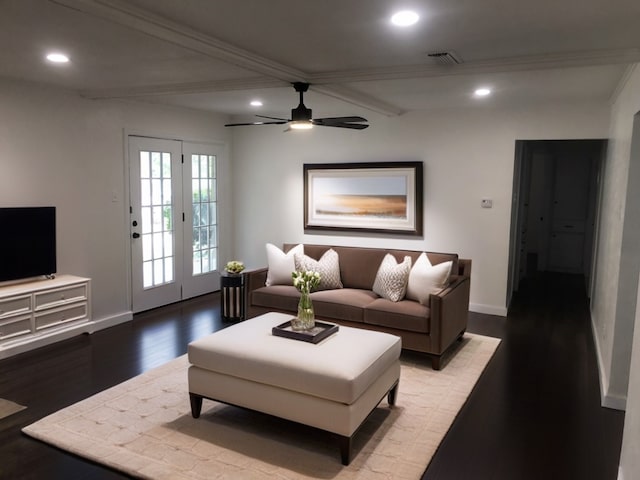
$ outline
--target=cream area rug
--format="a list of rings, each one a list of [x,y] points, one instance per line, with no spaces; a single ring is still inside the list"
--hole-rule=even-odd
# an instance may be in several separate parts
[[[26,407],[6,399],[0,398],[0,419],[2,419],[20,411],[26,408]]]
[[[207,400],[203,403],[203,413],[199,419],[192,419],[187,388],[187,360],[186,355],[55,413],[23,429],[26,434],[65,450],[136,477],[173,480],[192,479],[420,479],[444,436],[500,343],[499,339],[466,334],[442,371],[433,371],[425,359],[403,360],[396,406],[390,409],[385,398],[365,422],[354,438],[352,461],[348,467],[341,464],[338,443],[331,434],[280,419]]]

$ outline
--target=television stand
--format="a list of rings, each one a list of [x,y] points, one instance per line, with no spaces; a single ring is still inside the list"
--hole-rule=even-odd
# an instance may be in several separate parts
[[[0,359],[55,342],[83,333],[92,333],[90,279],[71,275],[60,275],[54,278],[30,281],[0,287]]]

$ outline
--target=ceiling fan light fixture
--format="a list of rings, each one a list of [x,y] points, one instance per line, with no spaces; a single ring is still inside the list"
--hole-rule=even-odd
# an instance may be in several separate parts
[[[289,127],[292,129],[301,130],[307,130],[313,128],[313,123],[309,120],[294,120],[289,123]]]

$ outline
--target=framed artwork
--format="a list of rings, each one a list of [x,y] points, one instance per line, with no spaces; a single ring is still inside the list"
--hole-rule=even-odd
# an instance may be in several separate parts
[[[304,230],[337,230],[388,233],[412,235],[422,235],[423,210],[422,206],[423,166],[422,162],[382,162],[378,163],[304,164]]]

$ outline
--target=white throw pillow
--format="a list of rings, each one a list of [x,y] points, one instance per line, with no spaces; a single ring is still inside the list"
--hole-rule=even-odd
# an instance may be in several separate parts
[[[436,265],[432,266],[425,252],[423,252],[416,261],[409,274],[406,296],[409,299],[415,300],[424,305],[428,304],[430,294],[436,294],[446,287],[449,281],[453,261],[442,262]]]
[[[407,286],[408,279],[411,268],[411,257],[405,256],[403,262],[399,264],[396,261],[394,256],[390,254],[386,254],[377,272],[373,287],[373,291],[382,297],[390,300],[396,302],[404,298]]]
[[[317,271],[320,275],[320,283],[314,290],[321,290],[338,289],[343,288],[340,275],[339,258],[338,254],[335,250],[331,249],[324,253],[320,259],[316,260],[304,254],[296,254],[294,258],[296,270],[303,271]]]
[[[294,255],[304,253],[304,245],[300,244],[294,247],[285,254],[281,249],[270,243],[266,243],[268,270],[266,282],[266,286],[277,285],[293,285],[292,274],[295,270]]]

